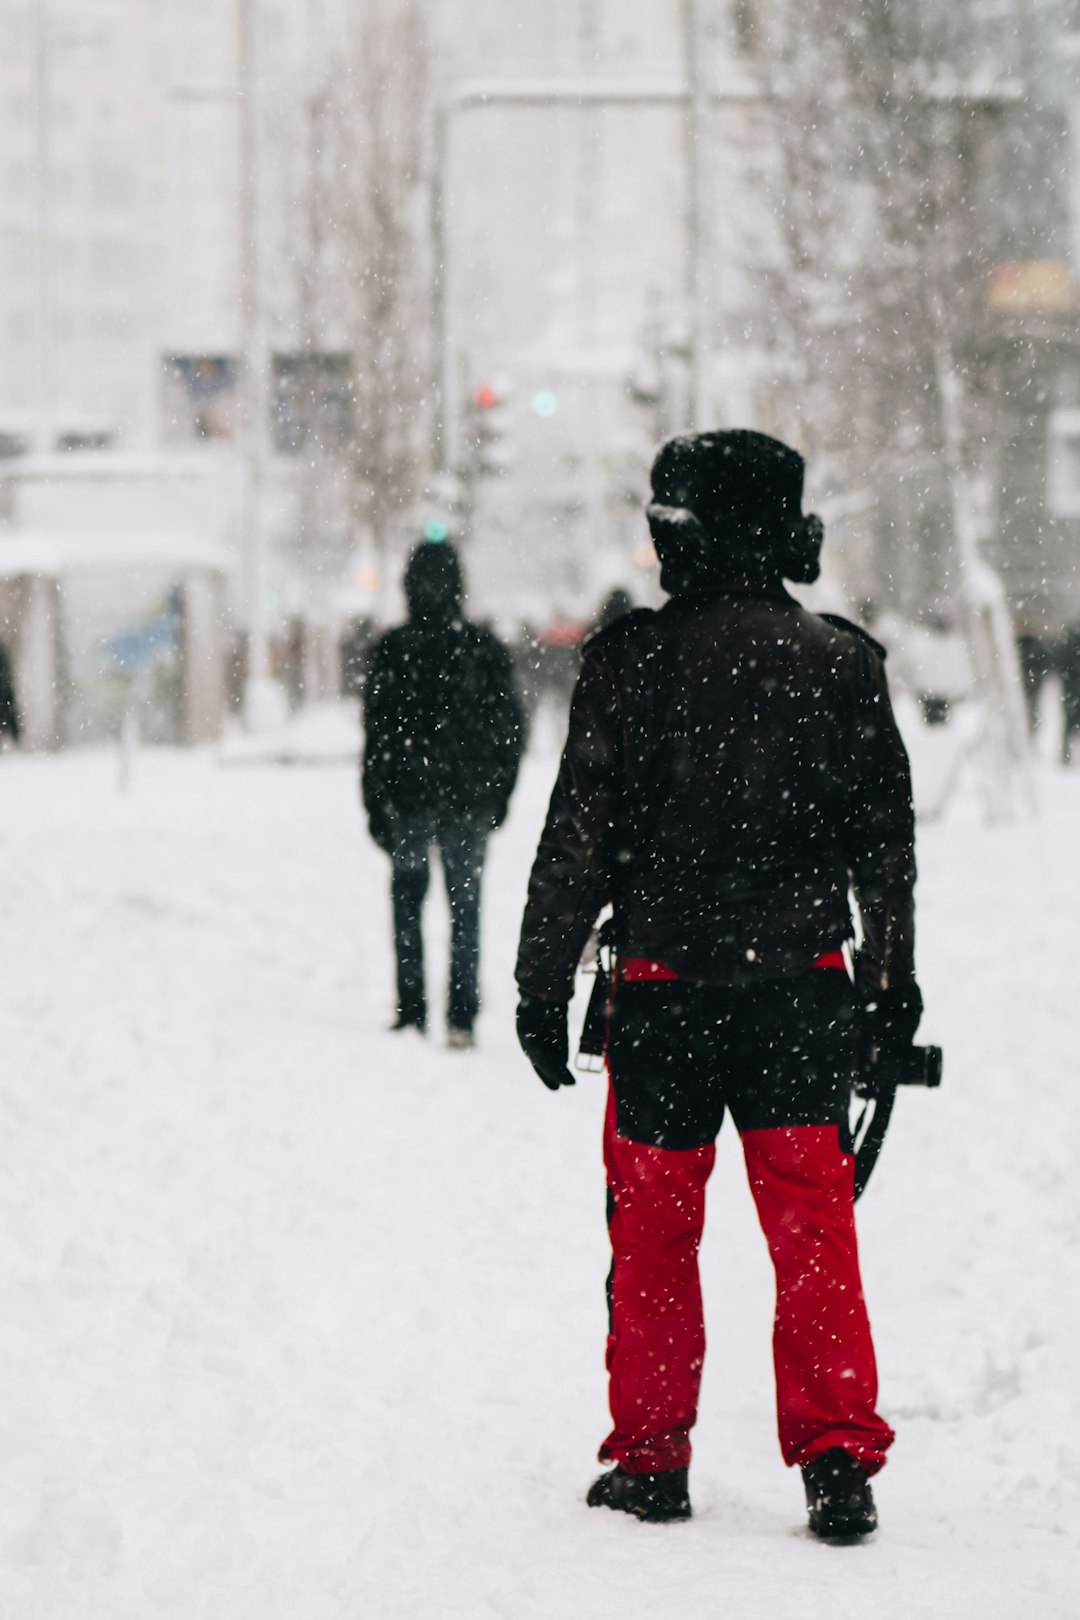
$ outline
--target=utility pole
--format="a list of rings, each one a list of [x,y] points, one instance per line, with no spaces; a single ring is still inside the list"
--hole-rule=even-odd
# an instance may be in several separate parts
[[[705,317],[704,210],[702,180],[706,166],[703,161],[703,148],[706,138],[708,109],[702,66],[700,0],[682,0],[682,25],[686,90],[684,134],[685,138],[685,297],[688,328],[688,399],[691,427],[698,432],[705,428],[708,403],[705,386],[706,366]]]
[[[260,244],[260,186],[261,182],[259,0],[238,0],[240,239],[240,381],[244,399],[243,436],[242,549],[244,613],[247,636],[247,665],[243,716],[248,729],[258,730],[271,714],[266,587],[266,544],[264,503],[265,440],[269,401]]]
[[[50,21],[48,0],[36,0],[33,16],[33,47],[35,94],[35,161],[37,172],[37,197],[36,241],[37,257],[36,364],[37,374],[35,447],[44,454],[53,448],[54,381],[52,286],[51,125]]]

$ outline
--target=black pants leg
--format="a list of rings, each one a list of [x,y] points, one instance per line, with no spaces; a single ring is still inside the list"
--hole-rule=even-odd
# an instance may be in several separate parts
[[[392,902],[397,978],[397,1020],[422,1025],[426,1023],[426,1004],[422,926],[422,913],[429,880],[429,848],[434,832],[430,819],[422,816],[395,817],[392,852]]]
[[[451,921],[451,942],[446,1021],[452,1029],[471,1030],[479,1009],[479,970],[481,885],[488,830],[482,820],[468,815],[442,818],[437,834],[441,856]]]

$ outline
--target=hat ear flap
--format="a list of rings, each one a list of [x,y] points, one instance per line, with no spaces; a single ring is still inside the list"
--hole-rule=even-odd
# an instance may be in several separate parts
[[[660,581],[662,588],[670,592],[685,590],[705,571],[710,545],[709,536],[696,514],[687,508],[654,503],[649,506],[646,513],[653,542],[661,567]]]
[[[782,576],[795,583],[813,583],[821,575],[820,554],[824,538],[824,527],[821,519],[815,514],[810,514],[794,522],[790,530],[782,564]]]

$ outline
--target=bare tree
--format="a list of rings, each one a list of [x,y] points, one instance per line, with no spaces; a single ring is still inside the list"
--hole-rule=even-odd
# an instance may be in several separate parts
[[[290,432],[281,415],[293,410],[305,465],[300,481],[303,528],[345,522],[351,542],[368,546],[382,575],[423,473],[432,393],[431,297],[424,201],[430,142],[427,41],[421,0],[366,0],[343,8],[325,56],[325,70],[305,101],[297,103],[289,131],[292,206],[287,210],[295,350],[291,388],[279,386],[279,432]]]

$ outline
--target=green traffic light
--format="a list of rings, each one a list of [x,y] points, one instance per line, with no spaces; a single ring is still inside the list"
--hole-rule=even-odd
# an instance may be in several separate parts
[[[426,522],[423,533],[425,540],[432,543],[441,543],[446,541],[448,537],[448,527],[443,521],[436,519],[431,519]]]
[[[545,389],[535,393],[532,398],[532,409],[537,416],[544,418],[552,418],[558,411],[558,396],[553,390]]]

